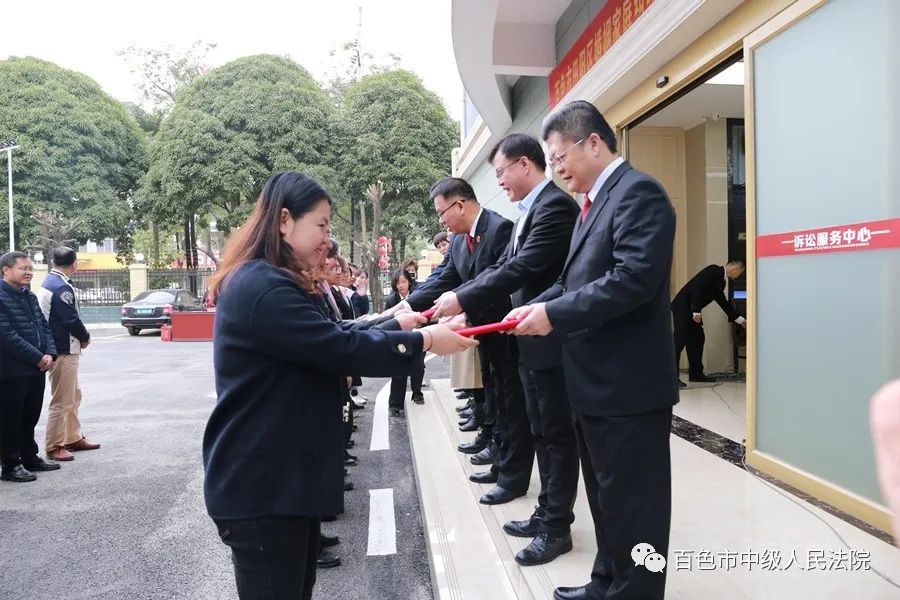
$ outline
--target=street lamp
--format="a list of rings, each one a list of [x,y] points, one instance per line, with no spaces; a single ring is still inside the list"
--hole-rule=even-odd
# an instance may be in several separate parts
[[[13,195],[12,170],[12,150],[19,147],[14,140],[0,140],[0,150],[6,150],[8,165],[8,200],[9,222],[9,247],[10,251],[15,251],[14,230]]]

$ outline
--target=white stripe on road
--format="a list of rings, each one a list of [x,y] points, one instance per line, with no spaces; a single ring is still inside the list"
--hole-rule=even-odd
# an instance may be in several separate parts
[[[370,447],[370,451],[388,450],[390,447],[388,422],[390,383],[389,381],[377,394],[376,398],[372,424],[372,434]]]
[[[380,556],[393,554],[397,553],[393,488],[370,490],[369,534],[367,556]]]

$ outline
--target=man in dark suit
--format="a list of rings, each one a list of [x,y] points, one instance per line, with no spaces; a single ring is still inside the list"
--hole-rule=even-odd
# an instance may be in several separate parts
[[[686,346],[689,365],[689,381],[694,382],[715,382],[716,380],[705,375],[702,360],[703,349],[705,338],[701,310],[714,300],[725,313],[729,320],[746,327],[745,320],[728,301],[724,292],[727,281],[738,277],[744,272],[744,263],[740,260],[732,260],[724,266],[710,265],[703,269],[689,281],[677,294],[671,304],[671,310],[673,315],[676,370],[680,361],[681,352]],[[684,383],[679,380],[679,386],[686,387]]]
[[[490,158],[500,185],[521,212],[513,238],[499,261],[455,292],[446,292],[438,301],[438,315],[453,315],[470,311],[498,296],[510,295],[513,307],[521,307],[552,286],[559,277],[565,262],[579,208],[573,199],[545,176],[546,164],[543,150],[537,138],[522,134],[513,134],[503,139],[491,152]],[[533,444],[537,454],[541,485],[538,508],[528,520],[507,522],[503,528],[509,535],[534,538],[531,544],[516,555],[517,562],[526,566],[548,563],[572,548],[570,527],[574,519],[573,507],[577,491],[578,458],[565,384],[560,342],[557,337],[519,337],[519,369],[525,393],[526,408]],[[506,452],[501,452],[494,464],[500,472],[510,469],[518,476],[530,477],[532,462],[530,444],[512,438],[512,431],[527,436],[528,429],[507,426]],[[491,450],[489,445],[477,458]]]
[[[663,599],[671,513],[671,474],[669,441],[673,406],[678,400],[671,329],[669,282],[675,227],[675,212],[661,184],[633,168],[616,153],[616,139],[610,126],[591,103],[579,101],[566,105],[546,118],[542,132],[552,164],[570,192],[587,194],[563,271],[558,282],[530,305],[510,312],[510,318],[526,318],[514,331],[520,335],[559,335],[562,340],[563,362],[586,490],[594,524],[598,550],[588,585],[556,588],[555,599]]]
[[[513,223],[496,213],[481,207],[471,186],[460,178],[445,178],[435,184],[430,194],[441,223],[455,234],[449,253],[450,261],[433,283],[416,291],[406,300],[413,310],[422,311],[430,308],[443,293],[454,290],[494,265],[505,252],[513,230]],[[516,466],[528,461],[526,477],[521,472],[526,466],[497,473],[490,471],[469,476],[476,483],[497,483],[481,499],[482,503],[491,505],[505,503],[526,494],[529,482],[533,452],[529,444],[522,387],[517,368],[518,358],[515,340],[499,333],[480,337],[483,378],[487,397],[493,397],[496,407],[486,407],[485,426],[490,427],[490,420],[494,415],[494,435],[500,437],[501,450],[506,439],[514,440],[517,445],[508,452]],[[473,306],[467,316],[472,325],[480,325],[501,321],[511,308],[509,295],[499,295]],[[528,447],[522,449],[517,443],[524,439]],[[483,410],[476,404],[476,411]]]

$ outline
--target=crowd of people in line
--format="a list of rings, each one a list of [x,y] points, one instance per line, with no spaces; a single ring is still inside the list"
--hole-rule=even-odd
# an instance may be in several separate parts
[[[489,154],[498,183],[521,214],[515,223],[480,204],[470,183],[451,176],[434,183],[430,194],[440,231],[432,241],[444,259],[424,282],[417,281],[417,262],[408,260],[393,275],[384,312],[372,314],[367,273],[346,259],[330,233],[332,198],[315,180],[299,172],[282,172],[269,178],[248,221],[233,234],[207,293],[217,309],[213,347],[217,400],[203,435],[204,500],[221,540],[230,547],[240,598],[311,598],[317,568],[338,566],[337,538],[323,533],[321,525],[344,512],[344,492],[352,488],[354,412],[365,408],[366,400],[359,392],[363,377],[391,377],[390,415],[403,418],[408,379],[412,403],[423,404],[424,354],[453,355],[453,385],[461,400],[459,429],[478,432],[473,441],[458,446],[474,464],[488,467],[470,478],[489,487],[480,500],[485,505],[505,504],[528,493],[535,460],[540,474],[539,502],[530,518],[504,524],[506,534],[532,540],[514,559],[524,566],[544,564],[572,550],[571,528],[580,464],[597,539],[597,553],[588,585],[556,588],[555,599],[663,598],[666,574],[634,563],[631,549],[645,543],[667,556],[671,506],[669,439],[673,406],[678,400],[678,354],[688,346],[694,380],[704,375],[695,371],[700,308],[719,298],[726,280],[739,275],[743,265],[737,261],[703,274],[678,301],[675,335],[669,285],[676,215],[663,187],[619,156],[613,130],[591,103],[573,101],[545,120],[541,140],[523,133],[506,136]],[[37,295],[28,290],[34,267],[24,253],[0,256],[0,374],[4,390],[0,424],[3,480],[24,482],[75,457],[70,452],[100,447],[83,436],[79,423],[78,357],[91,343],[70,280],[78,257],[67,247],[53,251],[53,269]],[[43,460],[33,438],[49,371],[52,393]],[[508,332],[469,337],[456,332],[465,325],[487,325],[513,320]],[[549,164],[565,189],[546,176]],[[584,194],[580,207],[572,195]]]
[[[617,152],[615,134],[592,104],[574,101],[551,114],[543,124],[542,141],[525,134],[508,135],[489,154],[499,184],[521,213],[516,223],[481,205],[468,181],[450,176],[436,182],[430,193],[439,226],[453,236],[434,239],[445,252],[443,262],[425,283],[405,268],[393,275],[389,310],[361,317],[337,301],[348,281],[329,236],[331,201],[325,189],[306,175],[289,171],[273,176],[263,189],[253,215],[231,241],[210,290],[218,305],[214,343],[217,401],[204,436],[205,494],[208,510],[224,543],[231,547],[240,598],[311,598],[321,546],[321,520],[341,513],[343,500],[347,402],[359,377],[392,377],[391,414],[401,417],[407,376],[412,379],[412,402],[420,402],[424,352],[455,355],[454,386],[468,402],[460,408],[462,428],[479,431],[474,441],[458,448],[489,468],[470,477],[489,486],[480,501],[491,506],[526,495],[535,459],[540,473],[539,503],[530,519],[505,523],[504,532],[532,540],[514,559],[522,565],[544,564],[573,549],[571,530],[580,463],[597,540],[597,553],[588,585],[555,589],[557,600],[585,598],[663,598],[666,572],[636,564],[631,552],[637,544],[650,544],[662,557],[667,555],[671,507],[670,428],[678,387],[669,285],[676,214],[664,189],[652,178],[629,165]],[[511,335],[493,333],[473,339],[456,333],[464,324],[488,325],[508,321]],[[549,164],[566,190],[546,176]],[[572,196],[584,194],[581,207]]]

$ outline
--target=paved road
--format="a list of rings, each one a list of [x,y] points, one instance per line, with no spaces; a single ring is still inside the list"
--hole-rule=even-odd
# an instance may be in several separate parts
[[[202,502],[201,435],[214,400],[210,343],[164,344],[150,331],[134,339],[113,328],[95,331],[95,341],[82,360],[81,380],[85,396],[81,416],[86,435],[104,444],[100,451],[77,454],[76,461],[63,464],[61,471],[39,474],[38,482],[26,484],[0,483],[0,600],[152,599],[227,600],[236,598],[228,549],[219,542]],[[326,533],[340,535],[343,566],[320,572],[315,597],[349,599],[431,599],[431,581],[405,422],[394,419],[390,424],[390,450],[369,452],[375,397],[385,380],[368,380],[362,393],[370,398],[369,407],[356,413],[360,427],[355,437],[360,465],[350,469],[356,489],[346,495],[346,512],[337,522],[326,524]],[[367,556],[369,532],[369,489],[393,489],[397,534],[395,555]],[[47,404],[36,435],[42,443]]]

